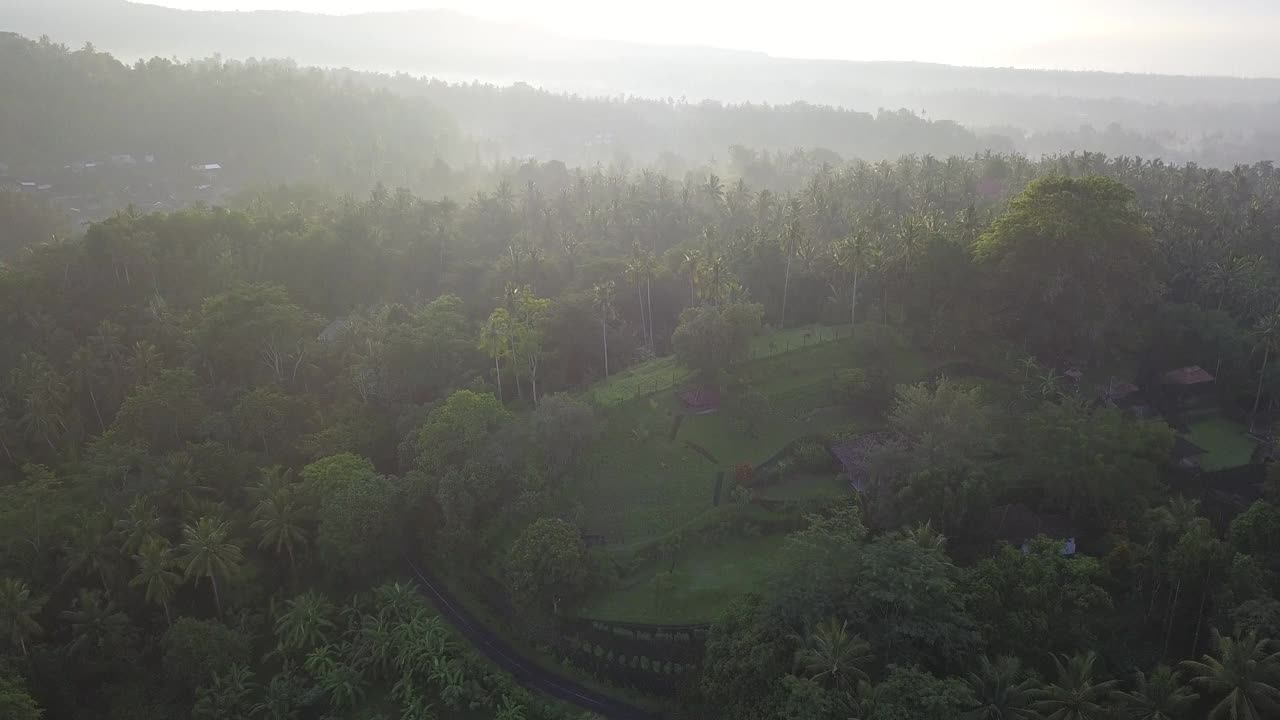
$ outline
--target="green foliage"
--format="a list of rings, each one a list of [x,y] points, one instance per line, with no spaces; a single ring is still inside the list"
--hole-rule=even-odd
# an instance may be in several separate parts
[[[832,389],[835,394],[846,403],[857,404],[867,399],[869,395],[875,391],[876,387],[864,369],[856,368],[844,368],[836,372]]]
[[[458,466],[483,446],[492,432],[508,420],[510,416],[493,395],[464,390],[453,393],[443,405],[433,410],[425,422],[416,432],[416,468],[426,473],[437,473],[451,466]]]
[[[791,450],[791,456],[798,467],[804,471],[812,473],[818,473],[832,470],[835,464],[830,453],[820,442],[811,439],[798,442]]]
[[[978,261],[991,270],[1002,289],[995,307],[998,317],[1017,337],[1024,338],[1037,350],[1052,353],[1080,353],[1092,358],[1102,357],[1113,343],[1134,348],[1134,337],[1143,329],[1136,322],[1158,297],[1159,257],[1153,234],[1137,208],[1133,191],[1111,178],[1095,176],[1086,178],[1050,177],[1032,181],[973,247]]]
[[[205,416],[206,410],[195,374],[185,369],[165,369],[156,380],[138,387],[126,399],[121,407],[113,429],[118,429],[126,438],[142,441],[157,449],[177,449],[184,441],[192,438],[196,429]]]
[[[0,675],[0,716],[8,720],[41,720],[44,716],[43,712],[32,697],[27,693],[26,689],[20,679]]]
[[[214,620],[200,620],[185,617],[178,620],[165,632],[161,642],[163,653],[163,666],[168,677],[178,687],[190,691],[211,683],[216,675],[228,673],[234,666],[248,664],[252,659],[252,641],[247,635]]]
[[[894,667],[885,679],[874,687],[874,711],[867,715],[868,720],[951,720],[961,716],[962,712],[975,704],[974,697],[968,686],[958,678],[941,678],[912,667]]]
[[[585,548],[578,529],[564,520],[543,517],[525,528],[512,546],[506,561],[506,581],[512,597],[530,609],[544,612],[558,607],[561,602],[572,603],[586,590],[590,578]]]
[[[989,647],[998,652],[1010,653],[1020,657],[1033,657],[1040,652],[1070,652],[1088,647],[1099,640],[1106,616],[1112,607],[1112,599],[1103,585],[1105,581],[1103,569],[1096,559],[1085,557],[1070,558],[1062,555],[1060,542],[1041,538],[1032,542],[1027,553],[1005,544],[994,557],[981,560],[967,575],[964,589],[969,596],[967,604],[975,616]]]
[[[980,388],[964,386],[944,377],[935,384],[922,383],[898,387],[894,405],[889,415],[889,422],[898,433],[907,439],[921,466],[969,467],[991,453],[998,445],[994,427],[995,408],[985,401]]]
[[[763,315],[763,309],[761,305],[744,303],[732,303],[727,305],[704,305],[687,309],[681,314],[679,323],[672,337],[672,344],[681,363],[690,368],[705,373],[712,373],[725,369],[733,363],[743,359],[748,351],[751,337],[758,333]]]

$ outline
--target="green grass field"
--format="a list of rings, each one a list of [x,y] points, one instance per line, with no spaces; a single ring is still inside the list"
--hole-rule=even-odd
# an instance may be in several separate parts
[[[667,569],[667,565],[656,561],[629,579],[625,588],[599,594],[591,599],[581,612],[584,617],[617,621],[689,624],[714,620],[736,597],[760,587],[786,543],[782,535],[734,540],[723,544],[694,547],[681,554],[673,571],[673,586],[662,592],[657,591],[654,580],[656,574]]]
[[[1204,470],[1213,471],[1236,467],[1250,463],[1256,443],[1246,435],[1247,428],[1243,425],[1218,415],[1189,424],[1189,438],[1191,442],[1207,451],[1206,455],[1198,456],[1199,464]]]
[[[922,354],[884,328],[859,326],[858,334],[850,339],[847,328],[798,328],[753,339],[752,358],[734,368],[724,380],[724,396],[749,387],[767,396],[772,410],[750,432],[726,412],[684,416],[674,442],[668,438],[681,407],[671,388],[688,377],[670,357],[652,361],[595,386],[591,395],[604,406],[605,434],[596,447],[591,478],[581,491],[583,532],[605,536],[610,543],[595,552],[624,561],[641,547],[672,531],[689,528],[715,517],[713,502],[716,474],[723,471],[722,504],[729,501],[735,464],[761,464],[796,439],[825,432],[878,429],[883,423],[880,411],[851,408],[832,395],[835,371],[852,366],[883,370],[890,385],[927,379],[930,366]],[[711,546],[698,539],[678,557],[670,588],[660,594],[654,587],[654,576],[666,567],[652,562],[593,597],[581,611],[584,617],[621,621],[676,623],[701,622],[716,618],[736,596],[758,587],[785,540],[780,536],[735,538]],[[848,486],[833,474],[795,477],[762,491],[762,498],[792,502],[834,499],[848,492]],[[879,352],[870,355],[863,347],[877,335]],[[693,449],[691,443],[708,452],[714,461]]]
[[[633,366],[593,385],[589,391],[590,397],[601,405],[614,405],[678,386],[692,377],[692,373],[679,365],[673,356],[666,356]],[[848,338],[851,326],[808,325],[759,335],[751,339],[749,359],[758,360],[825,343]]]

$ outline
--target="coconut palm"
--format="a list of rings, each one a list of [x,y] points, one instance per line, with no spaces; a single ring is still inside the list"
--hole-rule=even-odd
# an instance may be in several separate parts
[[[1110,717],[1109,703],[1118,684],[1117,680],[1095,681],[1095,667],[1098,657],[1092,650],[1086,654],[1055,657],[1054,662],[1057,676],[1054,682],[1036,692],[1037,699],[1030,707],[1046,720],[1105,720]]]
[[[1184,661],[1179,667],[1190,677],[1190,683],[1203,697],[1219,700],[1208,715],[1208,720],[1261,720],[1280,714],[1280,689],[1275,684],[1275,678],[1280,669],[1280,653],[1270,653],[1270,641],[1258,638],[1254,632],[1235,638],[1221,636],[1215,628],[1213,632],[1214,655],[1204,655],[1201,661]]]
[[[138,568],[138,573],[129,583],[131,587],[143,587],[145,599],[149,602],[161,605],[168,623],[172,624],[169,603],[181,582],[181,577],[171,569],[175,567],[175,559],[167,541],[162,538],[152,538],[142,546],[133,558]]]
[[[870,679],[863,668],[872,660],[871,647],[860,635],[847,633],[848,623],[831,618],[816,626],[807,638],[793,636],[793,640],[799,640],[802,644],[795,657],[797,667],[805,672],[810,679],[846,690]]]
[[[1131,717],[1135,720],[1178,720],[1187,716],[1187,711],[1199,696],[1193,690],[1182,683],[1176,671],[1167,666],[1161,665],[1149,677],[1140,672],[1135,675],[1133,691],[1119,693],[1118,697],[1127,708]]]
[[[978,671],[969,673],[965,679],[979,705],[965,714],[965,720],[1034,720],[1037,716],[1030,706],[1036,695],[1036,681],[1026,676],[1018,659],[1010,656],[1002,656],[993,661],[984,655],[979,661]]]
[[[1263,356],[1256,393],[1250,416],[1250,427],[1252,427],[1257,413],[1264,384],[1270,353],[1280,342],[1280,309],[1258,320],[1253,332],[1257,345],[1263,349]]]
[[[322,595],[313,591],[309,591],[288,601],[284,612],[275,621],[275,632],[282,647],[291,650],[309,651],[314,648],[325,645],[336,626],[331,619],[336,610],[331,602]]]
[[[70,610],[61,612],[59,616],[71,626],[72,639],[66,648],[69,654],[76,655],[88,649],[104,650],[112,646],[114,641],[124,636],[128,626],[128,617],[116,608],[115,604],[98,589],[81,589]]]
[[[593,288],[593,302],[596,309],[600,312],[603,348],[604,368],[605,377],[609,377],[608,354],[608,342],[607,323],[613,312],[614,286],[613,280],[597,284]]]
[[[27,641],[40,635],[44,632],[36,618],[44,605],[45,599],[33,597],[26,582],[18,579],[6,578],[0,581],[0,630],[7,638],[11,646],[19,649],[25,657],[27,650]]]
[[[126,553],[136,553],[146,544],[159,536],[161,523],[154,507],[146,496],[137,496],[126,510],[126,516],[116,521],[115,526],[116,533],[121,539],[121,549]]]
[[[254,520],[251,527],[259,531],[260,536],[259,548],[271,548],[278,555],[283,551],[287,554],[291,571],[296,568],[295,547],[305,545],[307,541],[307,534],[302,524],[303,512],[291,498],[292,493],[286,490],[277,490],[275,494],[260,501],[254,511]]]
[[[785,328],[787,303],[789,291],[789,285],[792,269],[792,262],[799,251],[803,240],[803,229],[801,215],[801,203],[799,198],[792,198],[789,203],[787,211],[787,218],[778,239],[779,245],[785,260],[783,297],[779,327]]]
[[[197,582],[202,577],[208,578],[212,587],[217,613],[222,614],[218,586],[218,578],[227,579],[235,573],[243,558],[240,547],[228,539],[228,522],[207,516],[199,519],[195,525],[184,525],[183,530],[184,541],[180,547],[181,557],[180,561],[187,579],[195,578]]]
[[[487,321],[481,329],[479,344],[480,349],[488,354],[494,361],[496,384],[499,402],[503,402],[502,391],[501,362],[510,352],[510,317],[506,308],[497,308],[492,313]]]

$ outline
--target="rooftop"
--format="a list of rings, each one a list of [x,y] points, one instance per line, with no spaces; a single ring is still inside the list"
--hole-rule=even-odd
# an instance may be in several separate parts
[[[1198,366],[1188,366],[1167,372],[1161,378],[1161,382],[1165,384],[1186,386],[1210,382],[1214,382],[1214,376]]]

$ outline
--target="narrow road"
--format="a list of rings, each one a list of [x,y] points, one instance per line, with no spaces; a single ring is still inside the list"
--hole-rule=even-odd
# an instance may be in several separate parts
[[[473,647],[515,678],[521,685],[613,720],[656,720],[656,716],[639,708],[590,690],[572,681],[542,668],[521,656],[498,636],[480,623],[459,603],[454,600],[445,586],[426,570],[420,567],[406,556],[405,560],[421,584],[421,590],[443,615]]]

